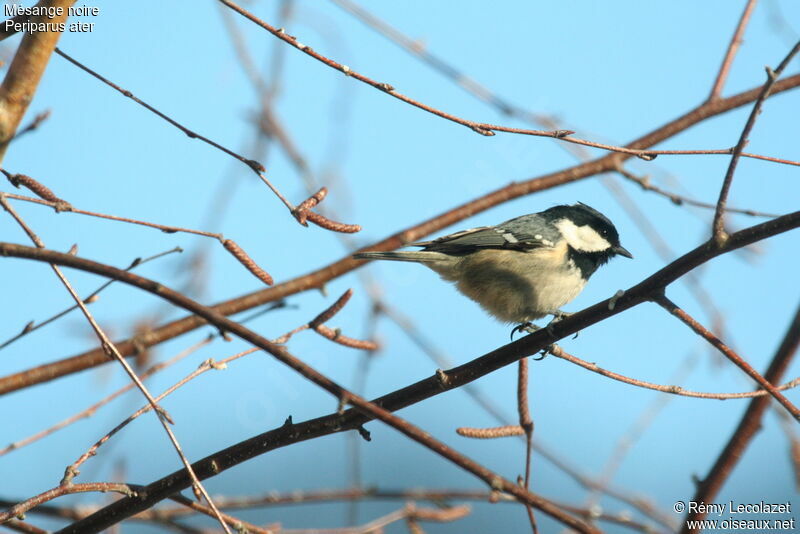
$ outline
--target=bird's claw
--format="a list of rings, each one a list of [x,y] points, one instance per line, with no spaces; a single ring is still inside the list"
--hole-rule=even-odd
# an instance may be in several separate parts
[[[526,322],[518,325],[513,328],[510,334],[510,338],[513,342],[513,336],[518,333],[534,333],[542,328],[530,322]]]
[[[555,337],[554,330],[554,324],[575,314],[574,313],[561,311],[562,310],[557,310],[550,315],[553,315],[553,320],[545,327],[548,332],[551,336]],[[576,332],[573,339],[577,338],[580,332]]]
[[[524,332],[529,333],[533,333],[542,329],[542,328],[530,322],[526,322],[518,325],[513,328],[510,335],[512,342],[514,334]],[[540,352],[541,355],[538,357],[531,357],[535,361],[542,361],[551,351],[553,347],[552,344],[543,348]]]
[[[560,310],[556,310],[556,311],[552,313],[553,318],[551,322],[546,326],[546,329],[551,336],[554,336],[553,325],[558,322],[572,315],[572,313],[566,312]]]

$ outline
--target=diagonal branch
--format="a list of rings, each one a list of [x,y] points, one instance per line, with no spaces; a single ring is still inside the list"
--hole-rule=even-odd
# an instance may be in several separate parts
[[[752,400],[733,433],[706,477],[699,482],[693,501],[698,502],[713,502],[725,481],[730,475],[752,440],[761,427],[761,423],[763,416],[770,404],[770,397],[760,397]],[[800,306],[793,319],[764,376],[766,380],[772,383],[779,381],[791,362],[800,345]],[[706,513],[690,512],[683,524],[682,534],[688,534],[687,524],[688,520],[702,520]]]
[[[218,327],[263,348],[310,380],[356,408],[296,425],[289,420],[284,427],[250,439],[193,464],[193,468],[199,479],[204,479],[274,448],[349,429],[357,429],[370,420],[379,419],[491,484],[493,488],[513,494],[520,502],[529,503],[575,528],[592,532],[592,527],[569,517],[551,503],[500,477],[390,413],[448,390],[461,386],[522,358],[536,353],[555,341],[651,299],[666,286],[696,267],[720,255],[772,236],[800,227],[800,211],[733,233],[724,246],[720,248],[710,241],[693,250],[628,290],[622,295],[607,299],[556,323],[550,331],[544,329],[493,351],[447,372],[439,371],[433,376],[370,402],[346,390],[293,356],[283,347],[277,346],[211,308],[205,307],[157,283],[125,271],[67,254],[0,242],[0,256],[20,257],[72,267],[110,277],[141,288],[184,308]],[[192,483],[182,470],[149,485],[144,497],[120,500],[61,532],[90,532],[83,529],[89,525],[94,529],[101,529],[150,506]]]
[[[752,391],[736,393],[711,393],[688,390],[678,385],[662,385],[628,377],[601,367],[596,364],[585,361],[565,351],[558,345],[553,345],[549,353],[556,357],[598,374],[620,382],[625,383],[639,387],[673,395],[697,398],[721,400],[750,398],[770,395],[770,392],[764,389],[759,389]],[[780,391],[796,388],[800,383],[800,376],[776,388]]]
[[[161,408],[138,376],[101,328],[60,268],[54,263],[49,264],[87,320],[101,343],[103,349],[110,359],[116,359],[121,365],[132,381],[145,397],[156,413],[159,420],[173,446],[192,479],[193,488],[199,500],[201,495],[209,504],[210,508],[214,511],[226,534],[231,533],[209,495],[192,470],[191,465],[175,435],[170,428],[166,412]],[[39,250],[45,249],[45,245],[41,240],[27,225],[6,200],[4,194],[0,193],[0,204],[15,220],[22,228]],[[61,483],[62,487],[72,485],[72,480],[79,472],[71,466],[69,466]]]
[[[580,180],[602,173],[616,170],[621,162],[631,156],[624,154],[610,154],[600,158],[573,166],[557,172],[510,184],[394,234],[362,250],[393,250],[476,214],[513,199],[533,193]],[[221,302],[212,308],[216,311],[228,316],[301,292],[321,287],[327,282],[353,270],[364,262],[352,259],[349,255],[326,266],[273,287]],[[760,87],[730,97],[702,104],[679,117],[627,145],[642,150],[663,141],[707,119],[754,101],[760,92]],[[0,378],[0,395],[106,363],[107,359],[101,350],[93,350],[82,354]],[[147,341],[146,348],[171,339],[205,324],[203,320],[195,316],[188,316],[153,329]],[[773,88],[772,95],[800,86],[800,74],[777,81]],[[117,346],[123,355],[131,356],[137,349],[132,340],[120,341]]]
[[[796,420],[800,421],[800,410],[780,392],[778,388],[760,374],[746,361],[728,346],[667,297],[663,294],[656,296],[653,300],[668,312],[676,317],[716,348],[726,357],[740,368],[763,388],[771,394]]]
[[[301,42],[294,36],[287,34],[283,28],[276,28],[230,0],[218,0],[223,4],[286,43],[329,67],[391,96],[405,103],[447,120],[466,127],[484,136],[493,136],[498,132],[553,138],[569,143],[635,156],[649,162],[661,154],[668,155],[731,154],[733,149],[709,150],[664,150],[650,151],[637,148],[616,146],[572,137],[573,131],[560,129],[546,130],[524,129],[473,121],[446,112],[414,99],[397,91],[391,84],[377,81],[352,70],[349,66],[342,64],[319,53]]]
[[[70,56],[56,47],[55,52],[77,67],[130,99],[178,129],[191,139],[198,139],[247,165],[259,178],[279,199],[296,218],[297,208],[265,177],[266,169],[261,163],[253,159],[249,159],[204,136],[193,131],[151,105],[138,98],[131,92],[119,86]],[[318,213],[309,212],[307,218],[319,226],[333,231],[345,233],[354,233],[362,230],[359,225],[339,223],[328,219]],[[307,226],[305,219],[301,220],[297,219],[303,226]]]
[[[712,88],[708,100],[712,100],[720,98],[725,83],[727,79],[734,59],[743,40],[743,35],[758,0],[748,0],[747,3],[732,37]]]
[[[371,419],[378,419],[481,479],[493,489],[514,495],[520,502],[533,506],[575,530],[587,533],[598,533],[594,527],[568,514],[548,500],[532,493],[525,488],[502,477],[432,437],[421,429],[394,415],[390,411],[351,392],[291,354],[285,347],[277,345],[240,324],[156,282],[120,269],[67,254],[10,244],[3,244],[0,248],[0,255],[16,255],[80,269],[110,277],[142,289],[195,313],[217,327],[267,351],[277,359],[337,398],[342,405],[350,404],[359,412],[366,415]],[[75,533],[98,532],[141,510],[150,507],[149,492],[145,491],[143,497],[137,496],[130,502],[118,501],[106,509],[113,509],[126,506],[124,515],[102,511],[63,529],[61,533]],[[204,477],[187,464],[189,472],[199,479]],[[443,389],[448,387],[446,377],[441,377]],[[291,417],[286,424],[292,426]],[[212,501],[207,498],[210,505],[214,507]],[[156,403],[148,396],[152,405]]]
[[[792,59],[800,50],[800,41],[798,41],[774,71],[767,66],[767,80],[762,87],[736,145],[733,150],[732,157],[725,175],[718,200],[712,226],[713,237],[718,244],[723,242],[727,236],[724,227],[724,217],[728,194],[739,160],[748,141],[748,137],[754,125],[763,105],[786,66],[790,63]]]

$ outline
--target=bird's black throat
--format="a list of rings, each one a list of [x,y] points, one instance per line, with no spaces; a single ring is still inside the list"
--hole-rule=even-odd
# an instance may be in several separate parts
[[[580,252],[568,245],[568,257],[580,271],[583,278],[588,280],[595,271],[601,266],[608,262],[613,255],[613,251],[584,252]]]

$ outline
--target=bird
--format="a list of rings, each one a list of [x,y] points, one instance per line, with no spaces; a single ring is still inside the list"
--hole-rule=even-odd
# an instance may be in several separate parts
[[[439,274],[442,279],[455,283],[459,292],[477,303],[490,315],[502,322],[519,325],[512,331],[534,331],[539,328],[531,322],[551,314],[556,321],[571,314],[561,311],[561,307],[572,301],[584,288],[591,275],[614,256],[633,257],[620,243],[618,231],[609,218],[586,204],[580,202],[570,205],[557,205],[540,212],[520,216],[496,225],[464,230],[432,240],[408,244],[422,249],[417,251],[366,251],[353,254],[354,258],[364,260],[388,260],[420,263]]]

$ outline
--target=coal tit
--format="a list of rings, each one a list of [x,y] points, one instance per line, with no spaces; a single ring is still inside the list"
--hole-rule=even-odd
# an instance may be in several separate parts
[[[615,255],[633,257],[620,243],[618,232],[611,221],[598,211],[583,203],[572,205],[558,205],[541,212],[518,217],[494,226],[475,228],[455,233],[430,241],[410,244],[423,248],[419,251],[381,252],[363,252],[355,254],[354,258],[368,260],[378,259],[421,263],[439,274],[443,279],[454,282],[461,293],[478,303],[488,313],[503,322],[525,324],[547,315],[554,315],[557,319],[566,314],[559,309],[579,295],[592,274]]]

